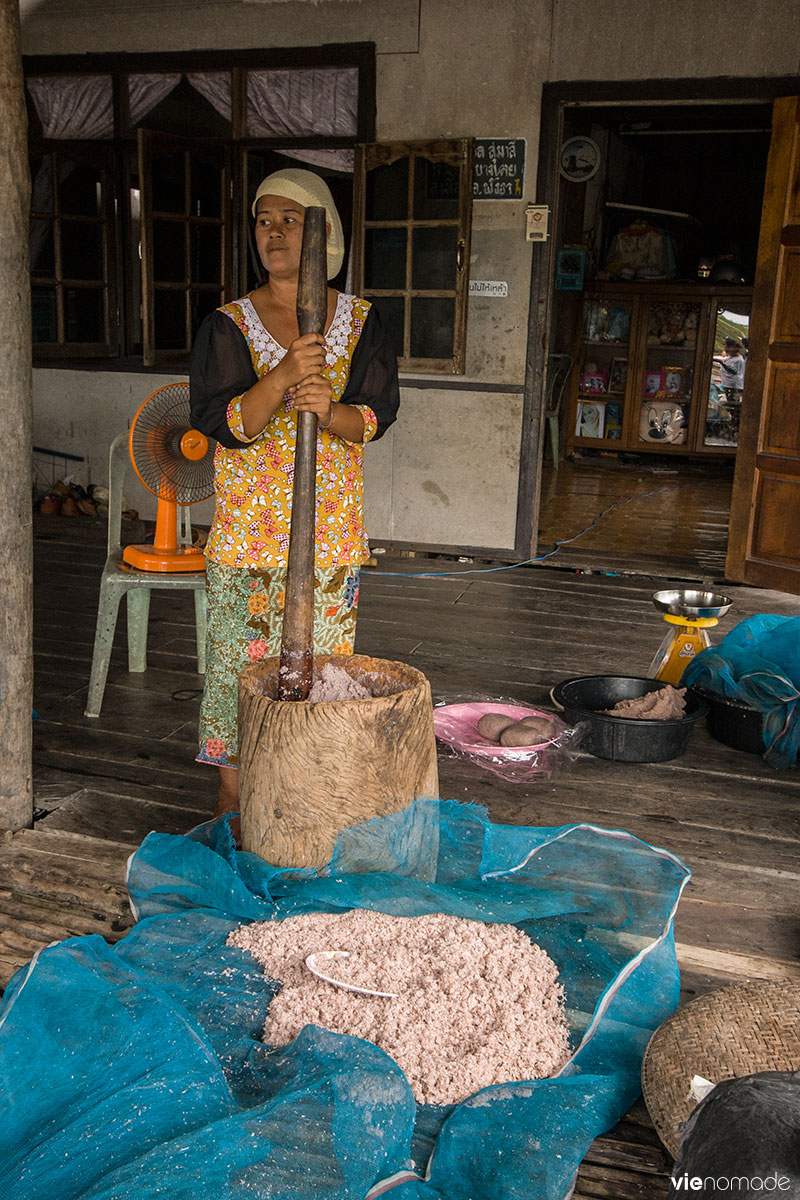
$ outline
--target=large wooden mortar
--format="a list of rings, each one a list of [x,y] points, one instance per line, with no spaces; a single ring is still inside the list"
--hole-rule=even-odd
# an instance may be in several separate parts
[[[339,832],[353,825],[403,809],[417,797],[438,797],[438,778],[431,692],[426,676],[406,664],[359,655],[323,655],[314,657],[315,674],[330,662],[363,684],[374,694],[369,698],[319,702],[278,700],[279,658],[270,658],[243,668],[239,686],[239,786],[243,848],[280,867],[318,867],[330,860]]]

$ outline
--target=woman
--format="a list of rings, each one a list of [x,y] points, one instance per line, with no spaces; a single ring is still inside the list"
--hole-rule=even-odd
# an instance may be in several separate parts
[[[238,809],[236,722],[239,672],[248,663],[280,653],[298,410],[313,412],[318,417],[314,635],[315,653],[352,653],[355,633],[359,568],[369,551],[362,510],[362,445],[382,435],[395,419],[399,401],[396,360],[374,309],[362,299],[328,289],[326,333],[299,335],[296,307],[304,215],[307,206],[325,207],[327,222],[327,275],[330,280],[340,271],[345,250],[341,222],[327,184],[310,171],[280,170],[261,181],[252,208],[258,257],[268,273],[267,281],[248,295],[213,312],[199,329],[192,357],[190,377],[192,424],[219,442],[215,455],[216,510],[206,549],[209,614],[207,672],[200,716],[200,760],[220,767],[219,814]]]

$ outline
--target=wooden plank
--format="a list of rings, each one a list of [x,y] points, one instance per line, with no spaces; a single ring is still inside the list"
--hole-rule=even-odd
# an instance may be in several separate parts
[[[54,831],[23,830],[0,844],[0,986],[41,947],[68,937],[98,934],[115,941],[132,925],[132,919],[124,879],[127,860],[134,845]]]
[[[61,698],[62,703],[55,703],[54,698],[45,691],[35,688],[34,695],[41,724],[35,731],[37,743],[45,739],[52,745],[59,741],[54,729],[67,731],[74,745],[83,749],[102,740],[107,732],[125,731],[134,728],[140,730],[140,744],[153,740],[157,742],[176,739],[179,730],[185,728],[187,721],[186,704],[171,699],[171,695],[147,693],[138,689],[124,689],[113,683],[107,686],[100,716],[92,720],[91,730],[87,729],[73,709],[71,714],[65,710],[64,700],[74,697],[78,702],[75,706],[81,714],[86,701],[87,687]],[[190,750],[187,745],[186,753],[194,757],[196,745]],[[195,714],[199,706],[199,698],[192,704]]]
[[[606,1166],[640,1172],[647,1175],[661,1175],[668,1171],[669,1164],[667,1155],[662,1147],[653,1145],[643,1145],[641,1141],[634,1141],[619,1132],[616,1137],[605,1136],[595,1140],[584,1158],[584,1163],[588,1165]]]
[[[16,971],[25,966],[37,951],[53,943],[75,936],[101,935],[111,944],[122,937],[132,923],[132,917],[120,917],[113,919],[84,920],[78,913],[67,919],[60,911],[50,915],[54,918],[49,921],[46,911],[39,909],[29,901],[11,908],[0,895],[0,989],[4,988]],[[29,920],[24,919],[23,912],[28,914]]]
[[[585,459],[560,463],[558,472],[544,471],[539,546],[576,534],[610,505],[635,498],[603,516],[595,528],[562,551],[568,561],[580,561],[579,555],[596,550],[605,564],[627,558],[643,570],[642,562],[664,564],[669,560],[679,569],[673,575],[699,567],[696,534],[698,523],[716,521],[716,536],[711,544],[722,555],[727,543],[727,514],[730,502],[732,464],[722,461],[700,465],[673,458],[666,469],[651,461],[627,462],[607,459],[601,464]],[[660,534],[669,524],[675,530],[669,541]],[[655,490],[672,487],[671,491]]]
[[[88,804],[104,803],[110,810],[123,801],[158,802],[179,810],[204,813],[207,809],[206,801],[216,786],[212,770],[206,767],[204,779],[211,786],[206,795],[196,788],[180,789],[178,777],[170,779],[173,786],[164,785],[160,782],[156,785],[138,779],[128,780],[117,779],[99,782],[97,777],[81,776],[83,785],[77,797],[65,796],[65,800],[74,798]],[[43,826],[36,826],[40,831]]]
[[[85,862],[92,862],[110,864],[115,867],[120,861],[125,861],[139,843],[125,840],[117,840],[85,835],[78,836],[67,832],[57,832],[51,827],[21,830],[14,836],[13,843],[14,850],[20,852],[43,852]]]
[[[800,935],[800,922],[795,908],[792,912],[778,912],[764,904],[725,904],[695,896],[689,891],[681,900],[675,922],[675,936],[683,945],[697,948],[697,959],[685,956],[684,963],[687,968],[731,974],[725,964],[728,955],[732,954],[753,960],[759,977],[764,977],[765,964],[774,962],[777,977],[788,977],[796,960],[796,949]],[[784,903],[773,906],[788,908],[792,905],[788,892]],[[725,957],[713,960],[708,956],[711,949]]]
[[[92,913],[78,909],[67,912],[59,907],[55,909],[46,905],[34,906],[27,896],[24,903],[0,892],[0,948],[22,947],[23,941],[37,947],[72,937],[98,934],[111,941],[119,940],[134,923],[132,913],[122,913],[110,918],[106,914]]]
[[[46,743],[48,752],[60,751],[75,758],[90,757],[121,764],[141,763],[156,766],[162,770],[177,772],[190,771],[201,777],[203,766],[194,763],[196,743],[176,739],[168,734],[161,738],[143,737],[122,728],[115,722],[105,729],[101,723],[102,717],[84,725],[81,737],[77,741],[74,728],[51,720],[40,719],[36,724],[37,744]]]
[[[771,957],[730,953],[711,948],[703,948],[676,942],[676,950],[681,968],[708,971],[717,976],[724,976],[732,982],[739,982],[749,979],[800,979],[800,966],[796,959],[777,960]]]
[[[418,624],[415,631],[427,657],[435,661],[445,656],[451,661],[466,661],[476,665],[485,661],[530,664],[550,669],[553,683],[566,675],[607,674],[648,675],[649,665],[664,636],[665,627],[655,623],[644,630],[637,628],[629,614],[621,614],[612,620],[598,616],[596,624],[588,625],[585,611],[578,621],[574,614],[541,615],[523,624],[501,626],[477,613],[466,620],[458,612],[444,621],[440,619],[434,624]],[[620,619],[627,624],[625,645],[621,648],[609,634],[618,631]]]
[[[86,642],[82,645],[78,642],[65,647],[61,637],[48,638],[38,636],[34,637],[34,649],[37,662],[45,661],[66,662],[77,669],[79,663],[88,670],[91,659],[93,643]],[[193,634],[192,640],[186,639],[183,646],[184,653],[180,653],[181,649],[180,644],[175,648],[168,644],[166,649],[156,645],[152,647],[148,639],[148,668],[156,667],[170,671],[196,671],[196,650]],[[123,631],[118,626],[116,639],[112,653],[112,662],[119,666],[126,665],[126,644]]]
[[[597,1166],[584,1161],[580,1169],[572,1200],[595,1200],[599,1197],[611,1200],[657,1200],[668,1195],[669,1187],[669,1177],[665,1174],[664,1179],[648,1175],[642,1175],[635,1171],[625,1171],[613,1168],[607,1165]]]
[[[159,765],[150,766],[146,760],[132,764],[113,762],[106,759],[94,759],[77,751],[72,753],[39,748],[37,752],[37,760],[41,765],[57,769],[67,774],[74,772],[98,788],[104,783],[108,785],[112,795],[119,784],[141,784],[157,789],[175,790],[194,796],[209,796],[209,807],[213,808],[212,795],[216,795],[217,783],[210,768],[192,763],[188,757],[184,760],[177,759],[172,770],[164,770]]]
[[[201,809],[116,796],[112,808],[108,804],[106,796],[88,790],[67,801],[46,819],[46,829],[69,831],[77,835],[100,837],[120,837],[137,845],[152,831],[171,834],[185,834],[195,826],[211,819],[213,806]]]
[[[709,861],[725,863],[716,849],[709,853],[708,835],[718,831],[722,843],[726,830],[724,823],[698,817],[695,821],[683,821],[668,814],[635,813],[635,793],[627,795],[627,811],[623,812],[619,793],[607,810],[600,793],[588,814],[577,787],[566,802],[560,794],[554,801],[542,791],[533,802],[505,803],[506,818],[502,823],[518,824],[555,825],[589,822],[602,828],[621,828],[654,845],[659,845],[666,837],[671,851],[699,866]],[[800,880],[800,860],[798,856],[798,837],[786,836],[754,835],[745,828],[736,829],[735,825],[726,832],[738,834],[735,845],[736,866],[747,871],[765,872],[773,879],[784,873],[793,880]],[[661,796],[661,808],[669,807],[669,788],[665,787]],[[649,809],[659,808],[657,797],[649,796],[647,800]],[[747,825],[746,816],[738,822],[741,827]],[[495,813],[501,810],[496,801],[492,806]],[[790,823],[797,830],[797,818]],[[729,837],[729,849],[734,848]]]
[[[26,846],[18,846],[13,843],[4,846],[0,854],[3,871],[2,888],[18,896],[25,893],[45,899],[67,897],[79,898],[91,906],[100,906],[101,911],[117,911],[118,900],[122,896],[127,905],[127,899],[124,889],[124,876],[128,854],[121,854],[116,863],[98,862],[89,858],[82,859],[78,870],[74,859],[43,849],[39,850]]]
[[[92,772],[92,760],[69,759],[70,769],[40,764],[36,769],[34,777],[34,794],[37,795],[37,780],[43,779],[45,806],[57,798],[62,803],[83,789],[93,790],[104,796],[111,807],[118,795],[142,799],[159,799],[178,807],[204,806],[206,795],[210,797],[215,786],[212,769],[208,769],[200,781],[209,784],[207,789],[198,788],[197,782],[174,774],[167,777],[155,772],[132,771],[130,779],[104,774],[102,763]]]
[[[517,785],[516,794],[486,772],[480,778],[454,767],[451,761],[440,757],[440,792],[444,798],[470,799],[488,805],[495,820],[505,824],[557,825],[587,822],[609,828],[620,828],[658,844],[666,841],[677,854],[694,854],[701,842],[713,845],[715,839],[729,848],[722,861],[739,852],[735,837],[740,834],[751,851],[746,862],[785,867],[794,873],[798,846],[798,795],[784,784],[762,785],[760,803],[746,790],[727,789],[725,777],[700,774],[709,801],[706,811],[684,799],[683,784],[693,776],[690,768],[678,776],[667,773],[655,777],[646,791],[628,781],[614,785],[613,778],[588,772],[574,779],[564,776],[555,784],[543,781],[528,792]],[[591,793],[591,804],[586,803],[587,788]]]
[[[441,608],[450,599],[462,605],[477,596],[489,604],[491,614],[509,612],[515,597],[526,596],[569,595],[584,598],[584,613],[595,614],[594,600],[612,607],[627,620],[629,606],[658,615],[652,605],[652,593],[660,587],[672,586],[670,578],[660,575],[648,580],[577,574],[571,569],[514,567],[504,571],[486,570],[466,578],[459,564],[448,564],[460,570],[452,573],[458,577],[451,580],[449,574],[439,578],[407,580],[402,574],[395,580],[364,570],[361,577],[360,614],[375,596],[384,608],[392,599],[404,604],[410,602],[411,589],[425,588],[427,597]],[[744,617],[762,611],[773,611],[787,615],[797,615],[797,601],[783,593],[725,585],[725,592],[734,600],[734,607],[720,622],[714,636],[731,627]],[[445,585],[461,586],[462,600],[449,594],[437,599],[437,590]],[[617,631],[627,635],[627,624]],[[402,621],[402,613],[394,613],[398,620]],[[625,636],[617,639],[624,643]]]

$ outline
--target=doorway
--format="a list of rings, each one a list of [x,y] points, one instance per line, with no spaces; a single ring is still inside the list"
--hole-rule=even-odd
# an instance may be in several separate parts
[[[553,235],[547,272],[534,270],[534,293],[546,297],[547,321],[532,324],[532,346],[539,337],[543,357],[568,354],[573,358],[572,376],[559,410],[561,457],[557,470],[547,451],[532,488],[532,542],[540,555],[566,539],[576,566],[589,559],[608,568],[650,559],[700,578],[723,577],[742,380],[727,369],[737,354],[746,368],[750,309],[771,128],[772,100],[780,81],[740,84],[740,97],[712,94],[730,83],[697,81],[695,98],[686,99],[686,84],[548,85],[544,101],[538,201],[551,203]],[[606,345],[586,364],[586,313],[595,292],[635,293],[636,343],[621,350]],[[678,353],[659,354],[648,320],[677,296],[702,318],[690,354],[686,338]],[[628,258],[619,248],[636,225],[648,231],[651,256]],[[675,404],[663,391],[645,419],[645,387],[678,388]],[[635,387],[625,385],[624,374],[635,362],[640,375]],[[621,411],[620,386],[629,410]]]

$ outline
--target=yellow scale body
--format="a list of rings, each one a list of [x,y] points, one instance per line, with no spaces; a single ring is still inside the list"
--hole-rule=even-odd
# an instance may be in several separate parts
[[[655,655],[648,672],[649,676],[673,685],[677,686],[688,663],[701,651],[712,645],[706,629],[718,625],[717,617],[705,618],[693,618],[662,613],[663,618],[672,628],[668,631]]]

